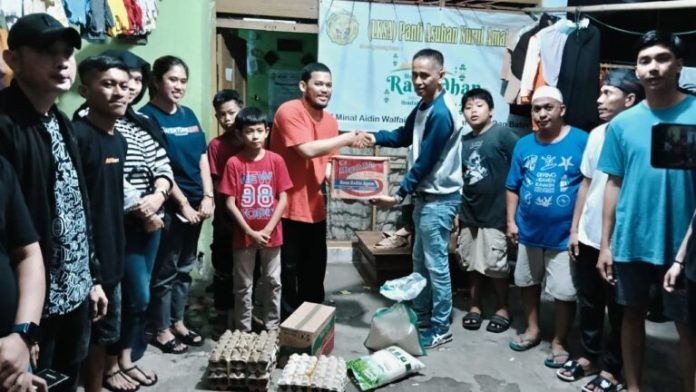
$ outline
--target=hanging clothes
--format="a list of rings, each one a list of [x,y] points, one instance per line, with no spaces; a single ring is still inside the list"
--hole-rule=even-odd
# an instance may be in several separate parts
[[[65,11],[64,5],[62,0],[44,0],[46,4],[46,13],[52,16],[62,24],[67,27],[69,25],[69,21],[67,15]]]
[[[138,3],[134,0],[124,0],[124,4],[126,8],[128,14],[129,26],[130,27],[129,34],[139,35],[143,35],[143,30],[142,11]]]
[[[566,41],[569,35],[582,26],[567,19],[561,19],[554,24],[551,28],[540,31],[540,59],[543,66],[543,78],[548,86],[556,87],[561,66],[561,62]],[[583,20],[588,23],[588,19]],[[588,25],[584,23],[584,28]]]
[[[530,38],[543,29],[554,23],[557,18],[547,14],[543,14],[540,19],[538,24],[521,35],[511,55],[511,71],[514,76],[521,80],[525,62],[528,46]]]
[[[108,35],[113,37],[122,34],[128,34],[131,29],[130,28],[128,17],[128,13],[123,0],[108,0],[108,6],[110,10],[114,20],[114,26],[107,31]]]
[[[146,34],[152,31],[156,28],[156,20],[158,15],[157,0],[136,0],[142,11],[142,20],[143,30]]]
[[[86,25],[87,19],[87,0],[63,0],[64,4],[65,12],[70,23],[82,27]]]
[[[514,47],[519,40],[520,35],[519,31],[517,35],[508,34],[506,49],[504,53],[503,62],[501,69],[501,78],[502,80],[500,93],[508,104],[516,104],[518,99],[520,88],[520,80],[511,71],[511,58]]]
[[[89,7],[87,15],[87,22],[85,27],[82,31],[82,35],[88,40],[95,42],[103,42],[106,38],[108,30],[114,27],[114,20],[106,0],[89,0]]]
[[[565,120],[567,124],[586,130],[592,129],[600,123],[599,119],[596,101],[599,94],[600,87],[599,83],[600,59],[599,53],[600,47],[600,30],[592,24],[585,28],[579,29],[570,34],[566,41],[563,53],[557,86],[563,95],[566,108]]]

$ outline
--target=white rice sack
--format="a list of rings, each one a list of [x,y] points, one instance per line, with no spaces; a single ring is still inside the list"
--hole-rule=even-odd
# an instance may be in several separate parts
[[[402,349],[396,346],[392,346],[376,352],[371,355],[348,361],[346,365],[351,372],[360,389],[364,391],[377,388],[417,372],[424,368],[424,364]]]

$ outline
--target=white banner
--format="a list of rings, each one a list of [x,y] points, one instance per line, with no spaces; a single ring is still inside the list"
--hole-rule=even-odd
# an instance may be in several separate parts
[[[420,49],[431,48],[441,51],[444,55],[446,72],[445,86],[459,104],[464,93],[473,88],[480,87],[488,89],[493,94],[495,107],[494,121],[508,123],[508,105],[500,96],[501,82],[500,76],[505,48],[509,34],[515,34],[520,28],[534,22],[529,16],[517,13],[478,11],[432,7],[332,0],[321,0],[319,22],[319,59],[333,71],[333,94],[328,110],[336,116],[341,130],[361,129],[373,131],[400,127],[419,99],[413,90],[410,73],[412,56]]]

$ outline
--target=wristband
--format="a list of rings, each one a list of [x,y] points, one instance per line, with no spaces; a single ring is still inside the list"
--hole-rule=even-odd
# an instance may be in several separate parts
[[[674,260],[674,263],[680,265],[680,266],[682,269],[685,268],[684,262],[682,261]]]

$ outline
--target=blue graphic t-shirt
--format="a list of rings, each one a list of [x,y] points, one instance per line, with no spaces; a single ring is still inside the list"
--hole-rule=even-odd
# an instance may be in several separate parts
[[[696,124],[696,97],[688,96],[678,104],[668,108],[656,110],[648,107],[644,101],[620,114],[609,123],[598,165],[598,169],[612,176],[618,176],[623,178],[615,215],[616,222],[612,239],[612,252],[615,262],[630,262],[637,261],[660,265],[672,262],[689,225],[696,203],[696,177],[692,171],[654,168],[651,164],[651,139],[652,125],[659,123]]]
[[[155,120],[163,130],[167,144],[167,151],[170,159],[176,183],[193,206],[197,205],[203,197],[203,188],[200,170],[200,160],[202,155],[206,153],[207,146],[204,132],[197,118],[190,108],[183,106],[178,106],[176,111],[172,114],[165,113],[155,105],[148,103],[140,109],[142,113]]]
[[[549,144],[540,143],[536,138],[536,134],[529,134],[518,141],[513,152],[511,165],[506,182],[506,188],[519,194],[519,202],[515,218],[519,231],[519,242],[528,246],[560,250],[566,249],[570,230],[577,191],[582,180],[580,165],[588,137],[587,133],[572,126],[567,135],[560,141]]]

